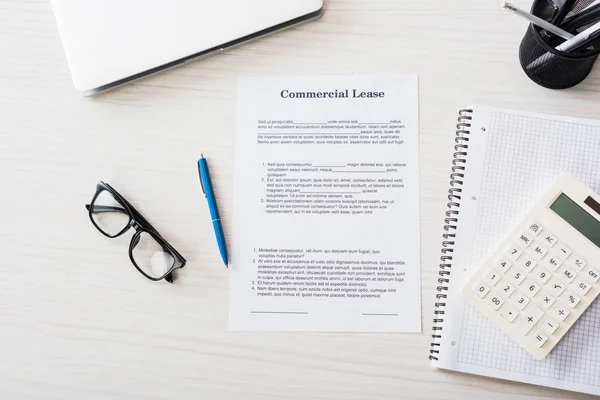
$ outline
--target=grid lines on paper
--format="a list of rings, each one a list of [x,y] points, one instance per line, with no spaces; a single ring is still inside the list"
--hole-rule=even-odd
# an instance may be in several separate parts
[[[570,172],[584,182],[596,193],[600,193],[600,127],[532,116],[510,114],[493,110],[490,120],[482,186],[479,195],[479,205],[470,268],[478,268],[515,224],[519,222],[562,172]],[[600,301],[595,301],[578,320],[545,360],[537,361],[485,317],[473,305],[465,304],[458,355],[458,362],[576,383],[600,387]]]

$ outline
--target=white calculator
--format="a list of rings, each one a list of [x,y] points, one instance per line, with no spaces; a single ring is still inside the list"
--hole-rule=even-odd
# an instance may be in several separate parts
[[[539,360],[545,358],[595,299],[600,291],[600,196],[570,174],[562,174],[554,185],[462,288],[462,295],[496,325],[516,341],[535,358]]]

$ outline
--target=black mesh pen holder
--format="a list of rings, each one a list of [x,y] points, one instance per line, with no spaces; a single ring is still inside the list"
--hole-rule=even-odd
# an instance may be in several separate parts
[[[575,86],[583,81],[590,73],[596,60],[600,53],[600,46],[567,53],[554,49],[564,41],[546,33],[543,29],[531,24],[528,29],[521,43],[519,54],[521,66],[528,77],[536,83],[544,87],[552,89],[565,89]],[[536,0],[532,7],[532,14],[551,22],[556,12],[553,2],[546,0]],[[574,9],[590,3],[584,0],[578,2]]]

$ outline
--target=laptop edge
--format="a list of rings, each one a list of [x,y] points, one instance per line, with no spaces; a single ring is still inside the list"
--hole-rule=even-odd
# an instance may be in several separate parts
[[[293,27],[293,26],[319,18],[323,13],[323,8],[316,11],[280,24],[229,42],[182,58],[150,69],[116,81],[87,91],[81,92],[84,96],[90,96],[107,91],[149,76],[181,65],[190,62],[196,61],[199,59],[244,43],[281,30]]]

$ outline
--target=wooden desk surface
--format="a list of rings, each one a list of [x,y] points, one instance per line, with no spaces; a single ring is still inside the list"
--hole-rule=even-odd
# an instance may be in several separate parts
[[[527,23],[500,10],[496,0],[405,0],[328,0],[322,19],[93,98],[83,98],[73,89],[49,1],[43,0],[5,0],[0,2],[0,258],[0,398],[7,399],[311,399],[481,399],[586,399],[591,397],[556,390],[434,370],[427,359],[452,143],[458,108],[470,103],[485,103],[503,107],[600,119],[600,66],[579,89],[556,92],[537,87],[523,74],[518,62],[518,47]],[[258,75],[409,74],[420,75],[422,278],[423,334],[228,333],[228,271],[222,266],[194,164],[201,151],[209,156],[225,227],[230,234],[237,77]],[[139,277],[127,258],[127,239],[108,241],[91,226],[84,208],[100,179],[108,181],[134,202],[189,261],[176,285],[156,284]],[[527,1],[516,1],[520,7],[530,7]]]

